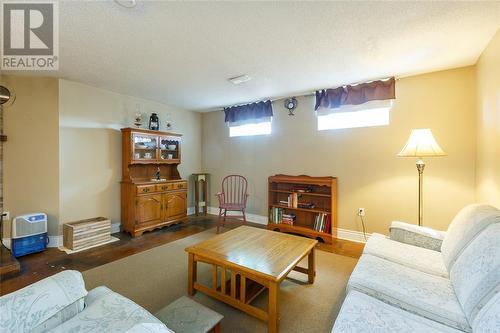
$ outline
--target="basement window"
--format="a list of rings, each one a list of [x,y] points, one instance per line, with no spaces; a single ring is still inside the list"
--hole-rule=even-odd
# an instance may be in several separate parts
[[[382,105],[378,103],[374,105],[365,105],[356,106],[356,109],[352,108],[351,109],[343,108],[345,109],[340,108],[337,112],[333,112],[328,114],[318,114],[317,118],[318,124],[318,130],[342,129],[366,127],[381,126],[387,126],[390,122],[390,110],[392,106],[391,101],[384,101],[386,105]]]
[[[271,134],[271,119],[263,122],[254,123],[250,123],[238,125],[230,125],[229,130],[229,137],[249,136],[262,135],[267,135]]]

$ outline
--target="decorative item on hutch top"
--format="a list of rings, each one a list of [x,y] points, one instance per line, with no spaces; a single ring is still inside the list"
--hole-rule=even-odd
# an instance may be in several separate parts
[[[142,235],[143,232],[170,225],[187,221],[187,193],[188,183],[180,177],[177,167],[181,162],[181,135],[172,133],[132,128],[123,128],[122,133],[122,171],[123,177],[121,183],[121,217],[124,230],[130,233],[133,237]]]
[[[150,130],[154,130],[158,131],[159,129],[159,118],[156,113],[152,113],[149,120],[149,128]]]

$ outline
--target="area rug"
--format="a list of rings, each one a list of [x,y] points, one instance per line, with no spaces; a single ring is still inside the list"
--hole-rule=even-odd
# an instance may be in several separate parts
[[[84,272],[83,276],[88,290],[103,285],[131,299],[153,313],[159,310],[178,298],[186,294],[187,284],[187,255],[184,250],[188,246],[214,236],[216,232],[214,228],[113,262]],[[279,326],[281,332],[330,332],[345,295],[346,283],[357,261],[356,259],[322,251],[316,251],[317,275],[313,285],[306,284],[307,276],[293,271],[281,285],[279,305],[280,321]],[[244,313],[198,292],[194,297],[196,301],[224,315],[221,325],[222,332],[267,332],[267,324]],[[211,274],[208,265],[198,264],[198,281],[208,284]],[[264,291],[252,304],[265,307],[267,295]],[[305,261],[301,266],[308,267]]]

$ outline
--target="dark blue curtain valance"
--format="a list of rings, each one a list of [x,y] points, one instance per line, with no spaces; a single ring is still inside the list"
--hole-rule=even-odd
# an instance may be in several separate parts
[[[395,78],[393,77],[387,80],[380,80],[354,85],[348,85],[332,89],[316,90],[316,98],[315,111],[320,108],[333,109],[345,105],[357,105],[376,100],[386,100],[395,99]]]
[[[228,107],[224,108],[225,116],[225,122],[233,123],[234,122],[246,121],[268,117],[273,117],[272,103],[269,99],[268,101],[262,101],[243,105]]]

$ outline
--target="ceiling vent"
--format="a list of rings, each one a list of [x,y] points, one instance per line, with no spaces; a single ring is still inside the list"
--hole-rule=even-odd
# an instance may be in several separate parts
[[[245,74],[245,75],[238,76],[236,77],[230,78],[227,80],[234,84],[237,85],[251,80],[251,77]]]

